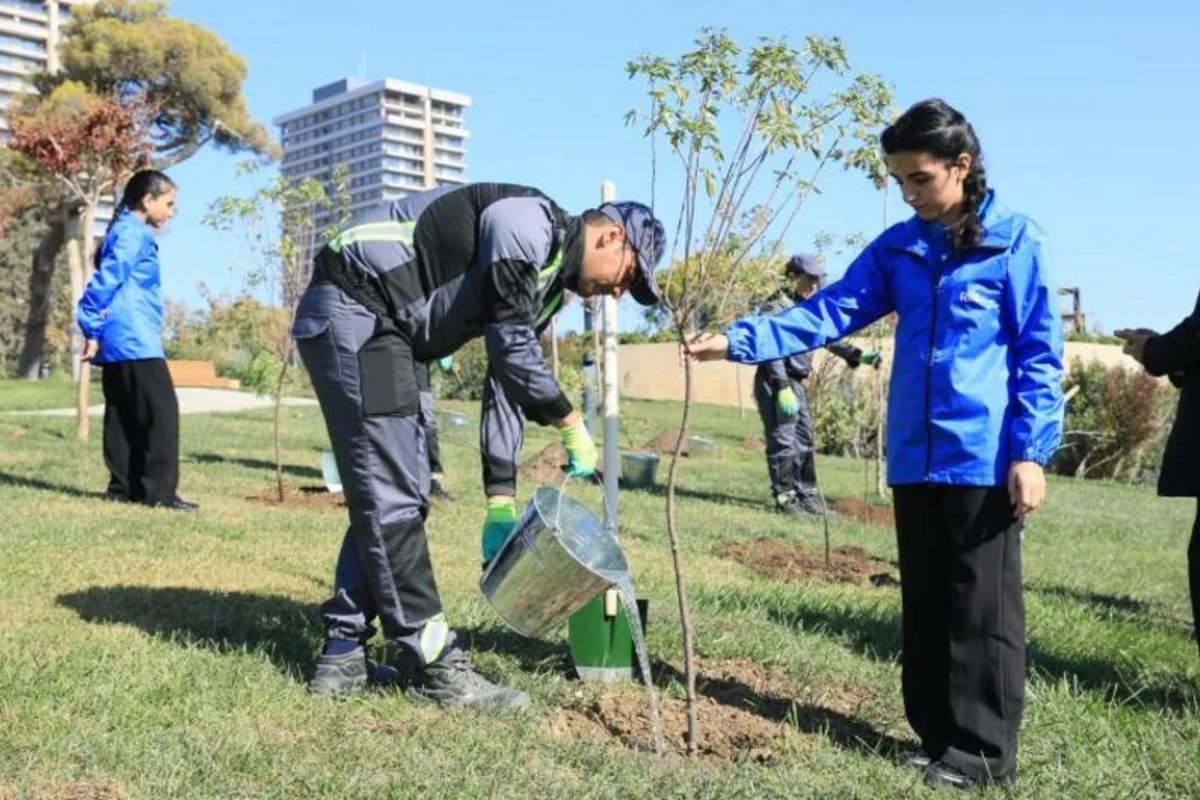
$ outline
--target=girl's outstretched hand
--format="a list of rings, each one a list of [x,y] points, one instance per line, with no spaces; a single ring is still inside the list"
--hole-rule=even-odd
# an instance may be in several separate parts
[[[680,348],[680,361],[681,365],[689,358],[695,362],[699,362],[725,359],[728,354],[729,342],[726,335],[703,333],[689,334],[684,343]]]

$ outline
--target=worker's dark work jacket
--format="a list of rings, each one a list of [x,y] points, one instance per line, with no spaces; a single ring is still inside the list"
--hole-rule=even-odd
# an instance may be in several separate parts
[[[333,240],[317,258],[318,274],[342,288],[350,297],[399,330],[410,343],[414,359],[426,362],[452,354],[473,338],[484,336],[489,362],[480,434],[488,493],[514,494],[516,463],[522,439],[523,416],[545,425],[568,416],[573,409],[547,366],[537,337],[564,300],[561,267],[564,234],[572,219],[550,199],[534,188],[507,184],[482,183],[421,193],[394,202]]]

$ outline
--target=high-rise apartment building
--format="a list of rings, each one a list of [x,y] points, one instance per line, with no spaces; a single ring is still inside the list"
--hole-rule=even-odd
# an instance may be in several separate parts
[[[377,204],[441,185],[466,183],[466,141],[469,135],[462,117],[471,100],[469,96],[390,79],[372,82],[347,78],[314,90],[311,105],[275,118],[284,152],[282,172],[288,180],[318,179],[331,189],[335,169],[344,166],[353,217]],[[320,227],[333,221],[328,218],[317,221]]]
[[[87,4],[95,0],[0,0],[0,143],[11,137],[4,110],[21,95],[35,92],[30,76],[41,71],[56,72],[59,67],[57,47],[60,40],[61,25],[69,18],[70,6]]]

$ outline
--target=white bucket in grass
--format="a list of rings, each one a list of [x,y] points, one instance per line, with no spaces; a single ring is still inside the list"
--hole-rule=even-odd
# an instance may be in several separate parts
[[[332,493],[338,493],[343,491],[343,488],[334,453],[330,450],[327,450],[322,453],[322,460],[321,467],[323,480],[328,491]]]

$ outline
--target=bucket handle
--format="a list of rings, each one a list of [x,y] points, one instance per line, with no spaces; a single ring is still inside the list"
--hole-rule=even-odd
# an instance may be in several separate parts
[[[604,528],[607,530],[614,517],[606,492],[601,492],[605,511]],[[565,474],[563,481],[558,490],[561,497],[566,497],[566,488],[572,477],[569,472]],[[554,527],[556,531],[561,530],[560,521],[563,503],[560,501],[557,505]],[[610,531],[615,540],[619,540],[618,531],[614,529]]]

